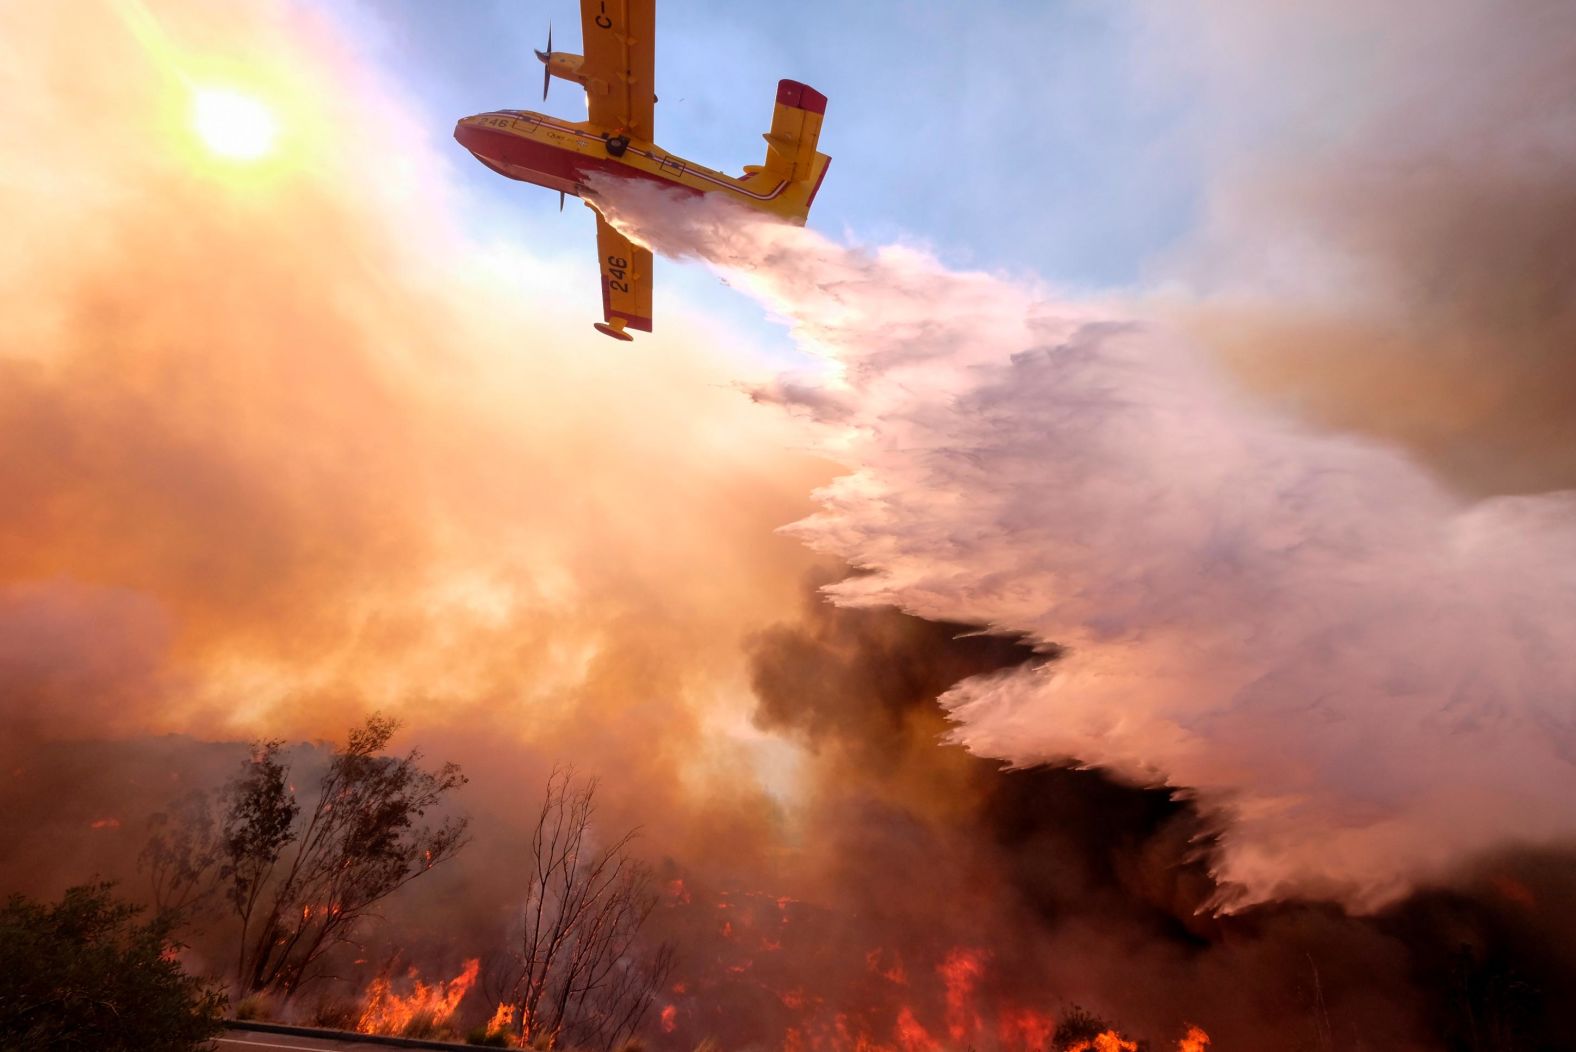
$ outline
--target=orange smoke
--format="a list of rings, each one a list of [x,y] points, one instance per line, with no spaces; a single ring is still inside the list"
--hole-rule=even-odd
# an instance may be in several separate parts
[[[403,716],[418,739],[452,726],[606,771],[610,821],[627,811],[670,851],[703,836],[744,855],[757,843],[754,759],[741,639],[791,611],[809,555],[773,531],[808,508],[806,494],[829,470],[790,448],[789,427],[729,388],[743,367],[693,335],[683,301],[670,297],[661,330],[632,353],[611,354],[587,323],[597,308],[594,278],[470,236],[448,153],[433,153],[428,134],[451,115],[422,113],[361,63],[332,24],[265,0],[224,6],[173,0],[130,26],[92,4],[6,6],[0,38],[30,43],[0,74],[10,109],[0,148],[7,184],[0,217],[16,267],[0,268],[0,476],[8,518],[0,544],[0,714],[10,737],[187,732],[211,737],[336,736],[371,708]],[[265,171],[201,162],[185,125],[190,85],[218,69],[253,77],[279,106],[280,151]],[[61,164],[88,144],[114,164]]]
[[[1023,1049],[1029,1052],[1045,1048],[1055,1028],[1055,1021],[1050,1015],[1025,1008],[1004,1010],[999,1013],[997,1022],[998,1040],[1002,1048],[1010,1049]]]

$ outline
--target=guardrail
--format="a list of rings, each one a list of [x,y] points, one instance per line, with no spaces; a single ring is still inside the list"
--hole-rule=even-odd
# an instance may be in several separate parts
[[[228,1030],[243,1030],[263,1033],[380,1045],[393,1047],[435,1050],[474,1050],[480,1046],[384,1035],[372,1035],[354,1032],[261,1022],[234,1020],[224,1020],[223,1025]]]

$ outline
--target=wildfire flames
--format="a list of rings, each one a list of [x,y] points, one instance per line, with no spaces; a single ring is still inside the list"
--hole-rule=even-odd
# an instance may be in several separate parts
[[[466,960],[460,973],[452,979],[431,984],[424,982],[414,968],[407,973],[411,991],[403,995],[396,992],[389,977],[380,975],[369,984],[361,1013],[356,1024],[356,1031],[367,1034],[394,1035],[428,1031],[447,1025],[478,976],[480,961],[474,958]]]
[[[1066,1052],[1137,1052],[1137,1043],[1125,1040],[1115,1031],[1107,1031],[1098,1035],[1092,1040],[1081,1041],[1069,1048]]]
[[[507,1002],[502,1002],[498,1006],[485,1028],[488,1033],[508,1033],[512,1030],[514,1019],[514,1010],[513,1005]]]
[[[826,971],[841,976],[817,988],[802,971],[785,966],[827,939],[836,919],[808,904],[762,892],[735,892],[704,898],[675,880],[669,888],[668,909],[678,914],[701,910],[713,920],[688,922],[715,931],[717,955],[701,968],[668,987],[670,1000],[658,1010],[658,1030],[694,1041],[726,1022],[710,1006],[754,1004],[764,1038],[784,1052],[933,1052],[966,1047],[997,1052],[1136,1052],[1140,1042],[1103,1023],[1070,1037],[1057,1029],[1071,1020],[1014,984],[1012,966],[982,946],[879,946],[858,952],[859,967]],[[1211,1040],[1202,1028],[1190,1025],[1185,1036],[1160,1046],[1183,1052],[1207,1052]]]
[[[1058,1019],[1054,1013],[990,1001],[982,992],[989,978],[989,954],[979,949],[957,947],[945,953],[935,968],[937,1002],[928,1009],[913,997],[913,986],[895,951],[874,949],[867,957],[867,971],[903,997],[887,1024],[875,1022],[889,1010],[878,1006],[871,1011],[823,1013],[824,1000],[796,988],[776,998],[797,1017],[795,1023],[786,1027],[777,1046],[785,1052],[936,1052],[953,1047],[989,1048],[1004,1052],[1137,1052],[1141,1044],[1110,1028],[1090,1038],[1056,1038]],[[399,980],[380,975],[369,984],[355,1030],[369,1034],[420,1036],[455,1027],[458,1008],[479,979],[479,959],[468,959],[454,978],[428,983],[412,968]],[[660,1008],[656,1022],[662,1035],[675,1033],[683,999],[695,988],[714,985],[704,981],[675,983],[670,989],[676,1000]],[[515,1019],[512,1004],[499,1003],[484,1028],[489,1034],[511,1033]],[[1201,1027],[1193,1026],[1177,1042],[1175,1052],[1207,1052],[1211,1039]],[[751,968],[724,967],[734,981]],[[921,1016],[937,1015],[937,1025],[926,1027]]]

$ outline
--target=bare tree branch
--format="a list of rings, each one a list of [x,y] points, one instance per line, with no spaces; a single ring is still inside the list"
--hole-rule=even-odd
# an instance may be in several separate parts
[[[217,821],[211,804],[194,798],[157,821],[143,858],[155,883],[155,899],[185,911],[219,890],[237,920],[236,980],[242,992],[278,991],[286,1000],[313,978],[317,963],[334,948],[353,939],[358,924],[374,915],[374,907],[401,887],[450,858],[466,844],[467,819],[452,817],[432,826],[419,821],[466,780],[455,763],[425,770],[415,750],[402,757],[382,755],[399,724],[376,714],[349,733],[346,744],[332,754],[304,822],[278,741],[257,742],[238,776],[220,793]]]
[[[523,1043],[540,1049],[558,1046],[608,1050],[633,1035],[658,989],[664,984],[672,966],[672,948],[665,944],[643,954],[637,936],[658,901],[652,873],[630,850],[639,830],[632,829],[599,848],[595,843],[596,779],[576,777],[573,768],[559,767],[549,776],[541,809],[533,831],[519,950],[512,961],[490,963],[495,975],[512,977],[513,1024]]]

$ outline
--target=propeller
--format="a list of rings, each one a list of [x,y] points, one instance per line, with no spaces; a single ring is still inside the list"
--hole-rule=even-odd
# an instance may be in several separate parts
[[[550,63],[552,52],[552,25],[550,20],[547,38],[546,51],[535,50],[535,54],[544,66],[543,100],[546,101],[552,77]],[[566,192],[560,191],[560,212],[564,210]]]
[[[548,97],[548,92],[551,80],[551,74],[550,61],[552,53],[552,26],[550,21],[547,39],[546,51],[536,50],[535,54],[544,65],[543,98],[544,102]]]

